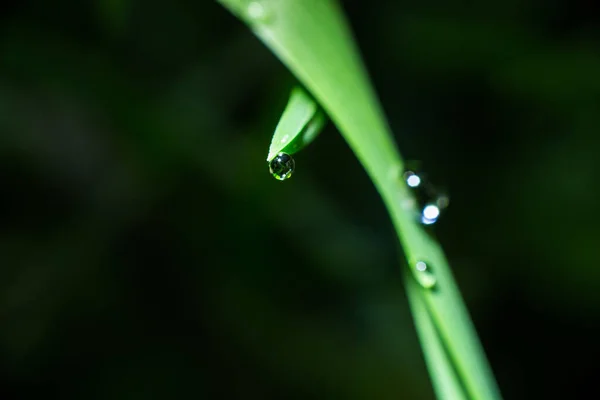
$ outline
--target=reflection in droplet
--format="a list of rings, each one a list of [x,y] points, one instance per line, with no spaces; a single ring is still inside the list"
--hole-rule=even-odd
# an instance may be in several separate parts
[[[449,197],[446,195],[439,195],[439,196],[436,200],[436,202],[437,206],[441,209],[443,209],[449,206]]]
[[[429,204],[423,208],[421,218],[421,222],[426,225],[430,225],[436,222],[440,215],[440,210],[437,205]]]
[[[422,261],[417,261],[414,266],[413,274],[418,283],[423,287],[427,289],[430,289],[434,287],[437,281],[437,280],[430,267],[426,262]]]
[[[285,153],[279,153],[274,159],[269,162],[269,170],[273,177],[278,180],[282,181],[290,178],[295,168],[295,162],[293,158],[289,155]]]
[[[421,178],[417,175],[411,172],[409,172],[405,177],[407,183],[409,187],[414,188],[418,187],[419,186],[421,182]]]
[[[429,219],[423,216],[421,218],[421,223],[425,225],[431,225],[436,223],[437,221],[437,219]]]
[[[404,170],[402,178],[409,188],[414,200],[411,207],[408,206],[409,202],[404,202],[408,205],[404,209],[409,209],[414,213],[417,220],[424,225],[431,225],[436,223],[440,217],[443,211],[449,204],[449,200],[448,196],[444,194],[440,194],[438,190],[432,185],[425,174],[413,168]],[[415,162],[409,162],[409,164],[415,164]]]
[[[432,219],[436,219],[440,216],[440,212],[439,208],[435,205],[427,205],[423,210],[423,215],[425,218]]]

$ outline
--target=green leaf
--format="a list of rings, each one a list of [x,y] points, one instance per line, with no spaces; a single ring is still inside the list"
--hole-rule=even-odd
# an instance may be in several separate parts
[[[287,105],[276,128],[271,143],[267,160],[269,162],[281,152],[289,154],[293,154],[305,147],[315,139],[321,131],[326,121],[326,116],[315,101],[301,87],[295,87],[292,91]]]
[[[435,392],[439,399],[466,400],[469,398],[463,388],[459,377],[449,356],[428,310],[427,306],[417,283],[413,281],[408,273],[405,273],[407,295],[421,343],[427,365],[429,369]]]
[[[416,268],[417,261],[425,261],[435,276],[435,286],[429,288],[421,286],[415,288],[436,331],[426,330],[427,339],[435,333],[437,341],[423,340],[425,329],[418,330],[426,354],[439,354],[433,347],[442,343],[449,357],[432,357],[428,365],[430,374],[435,377],[443,367],[440,362],[450,362],[469,399],[499,399],[500,395],[482,348],[441,247],[423,228],[406,205],[414,201],[409,189],[401,179],[403,163],[377,98],[371,86],[338,3],[332,0],[264,0],[258,1],[236,0],[218,0],[248,24],[257,36],[275,53],[319,103],[337,127],[367,172],[386,205],[410,268]],[[408,290],[412,290],[413,277],[404,280]],[[438,393],[443,398],[450,398]]]

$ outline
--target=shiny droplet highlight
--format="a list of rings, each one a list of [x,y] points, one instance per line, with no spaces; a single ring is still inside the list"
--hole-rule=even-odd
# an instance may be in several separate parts
[[[429,264],[424,261],[417,261],[413,268],[413,275],[421,287],[428,289],[430,289],[434,287],[437,281],[437,280]]]
[[[443,211],[449,204],[449,199],[447,195],[441,194],[431,182],[427,178],[425,174],[414,168],[404,170],[402,178],[412,194],[413,200],[412,202],[405,201],[406,208],[411,210],[415,214],[415,218],[421,223],[425,225],[432,225],[436,223],[440,217]]]
[[[414,188],[418,187],[421,183],[421,178],[415,173],[411,171],[408,171],[404,176],[406,182],[409,187]]]
[[[293,158],[289,155],[285,153],[280,153],[269,162],[269,170],[272,176],[276,179],[281,181],[289,179],[293,173],[295,168],[295,162]]]
[[[427,204],[423,209],[421,215],[421,222],[426,225],[430,225],[436,222],[440,215],[440,210],[438,206],[433,204]]]

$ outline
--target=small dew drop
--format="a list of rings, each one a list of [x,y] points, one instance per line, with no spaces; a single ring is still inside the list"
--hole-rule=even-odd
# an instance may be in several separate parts
[[[256,22],[264,22],[268,21],[269,17],[270,17],[268,7],[258,1],[251,1],[248,5],[246,11],[248,17],[251,21]]]
[[[293,158],[289,155],[285,153],[279,153],[274,159],[270,161],[269,166],[269,170],[272,176],[276,179],[281,181],[289,179],[293,173],[295,168],[295,162]]]
[[[407,197],[403,199],[401,203],[401,207],[409,212],[413,212],[415,210],[416,206],[416,202],[414,198],[410,197]]]
[[[418,187],[421,183],[421,178],[416,174],[412,172],[407,172],[405,175],[405,179],[408,186],[412,188],[414,188]]]
[[[441,194],[439,190],[432,184],[424,173],[415,169],[405,169],[402,175],[404,182],[409,188],[411,193],[410,197],[414,198],[412,206],[406,202],[402,203],[404,208],[413,212],[417,221],[424,225],[432,225],[436,223],[443,212],[449,206],[449,198],[446,194]],[[414,162],[409,162],[409,164],[417,164]]]
[[[421,222],[426,225],[430,225],[436,223],[440,215],[440,210],[438,206],[432,204],[428,204],[423,208],[421,218]]]
[[[437,280],[430,267],[426,262],[422,261],[417,261],[414,266],[413,274],[418,283],[424,288],[429,289],[433,288],[436,284]]]
[[[423,210],[423,216],[428,219],[436,219],[440,216],[440,211],[437,205],[427,205]]]
[[[280,141],[282,143],[286,143],[289,139],[289,135],[285,134],[287,135],[284,135]]]

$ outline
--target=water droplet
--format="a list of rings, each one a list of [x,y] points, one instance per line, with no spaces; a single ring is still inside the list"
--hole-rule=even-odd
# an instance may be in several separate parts
[[[423,210],[423,216],[428,219],[436,219],[440,216],[440,211],[437,205],[427,205]]]
[[[289,139],[289,135],[287,134],[283,136],[280,141],[282,143],[286,143]]]
[[[295,168],[295,162],[293,158],[289,155],[285,153],[279,153],[274,159],[270,161],[269,166],[269,170],[275,179],[282,181],[290,178]]]
[[[425,225],[431,225],[436,223],[441,215],[443,210],[449,205],[449,199],[447,195],[439,193],[437,189],[430,183],[425,174],[414,169],[406,169],[402,175],[404,181],[411,191],[414,199],[410,208],[415,214],[415,218],[421,223]]]
[[[421,178],[415,173],[411,171],[409,171],[404,174],[404,178],[406,182],[409,187],[414,188],[418,187],[421,183]]]
[[[251,1],[246,8],[246,12],[249,19],[254,22],[267,22],[270,17],[269,8],[265,5],[259,1]]]
[[[433,204],[427,204],[423,209],[421,213],[421,222],[426,225],[430,225],[436,222],[440,215],[440,210],[438,206]]]
[[[418,283],[423,287],[427,289],[430,289],[434,287],[437,281],[437,280],[430,266],[426,262],[422,261],[417,261],[414,266],[413,274]]]

